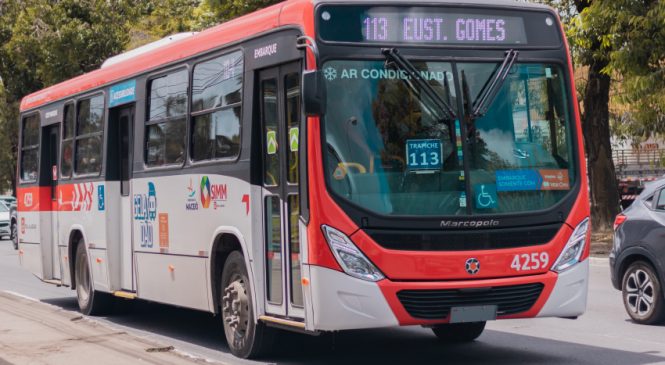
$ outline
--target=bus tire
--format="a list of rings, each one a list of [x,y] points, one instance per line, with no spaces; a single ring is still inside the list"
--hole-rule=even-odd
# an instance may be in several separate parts
[[[650,264],[644,261],[636,261],[630,265],[623,276],[622,285],[622,295],[624,304],[626,311],[634,322],[640,324],[651,325],[660,323],[665,321],[665,304],[663,299],[662,284],[659,280],[657,273]]]
[[[108,313],[112,303],[112,299],[109,294],[95,291],[93,286],[92,279],[88,262],[88,256],[86,251],[84,242],[82,240],[77,246],[74,272],[76,283],[76,290],[78,306],[81,313],[87,315],[100,315]]]
[[[484,330],[486,323],[487,322],[483,321],[482,322],[464,323],[459,323],[438,325],[432,328],[432,330],[439,340],[446,343],[461,343],[472,342],[480,336]]]
[[[223,327],[228,346],[232,354],[241,358],[256,358],[266,354],[272,344],[273,336],[272,330],[267,328],[265,324],[256,320],[253,310],[252,299],[248,275],[243,255],[238,251],[232,251],[225,262],[222,274],[220,299]]]
[[[18,250],[18,234],[17,225],[15,220],[12,220],[11,223],[10,229],[11,235],[11,239],[15,250]]]

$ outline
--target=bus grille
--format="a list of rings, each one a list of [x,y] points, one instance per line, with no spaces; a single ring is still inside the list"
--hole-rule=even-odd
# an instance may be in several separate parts
[[[398,298],[408,313],[415,318],[431,320],[446,319],[450,313],[452,307],[491,305],[497,305],[497,316],[511,315],[527,311],[531,308],[539,297],[544,287],[542,282],[522,285],[468,289],[436,290],[403,290],[397,293]]]

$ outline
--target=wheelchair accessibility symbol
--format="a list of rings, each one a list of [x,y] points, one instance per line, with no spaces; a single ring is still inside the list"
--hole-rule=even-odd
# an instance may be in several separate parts
[[[480,184],[474,186],[476,209],[493,209],[497,207],[498,203],[498,199],[496,185],[492,184]]]

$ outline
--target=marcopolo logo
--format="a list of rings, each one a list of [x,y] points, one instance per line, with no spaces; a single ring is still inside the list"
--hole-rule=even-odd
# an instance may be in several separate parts
[[[200,187],[201,190],[200,194],[201,204],[204,209],[208,209],[212,203],[213,209],[223,208],[227,199],[227,184],[212,184],[208,176],[203,176],[201,182]]]

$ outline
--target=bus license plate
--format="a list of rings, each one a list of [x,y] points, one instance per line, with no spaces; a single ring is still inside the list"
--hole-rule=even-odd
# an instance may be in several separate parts
[[[461,323],[478,322],[491,320],[495,320],[497,316],[497,305],[485,305],[483,306],[453,307],[451,310],[450,323]]]

